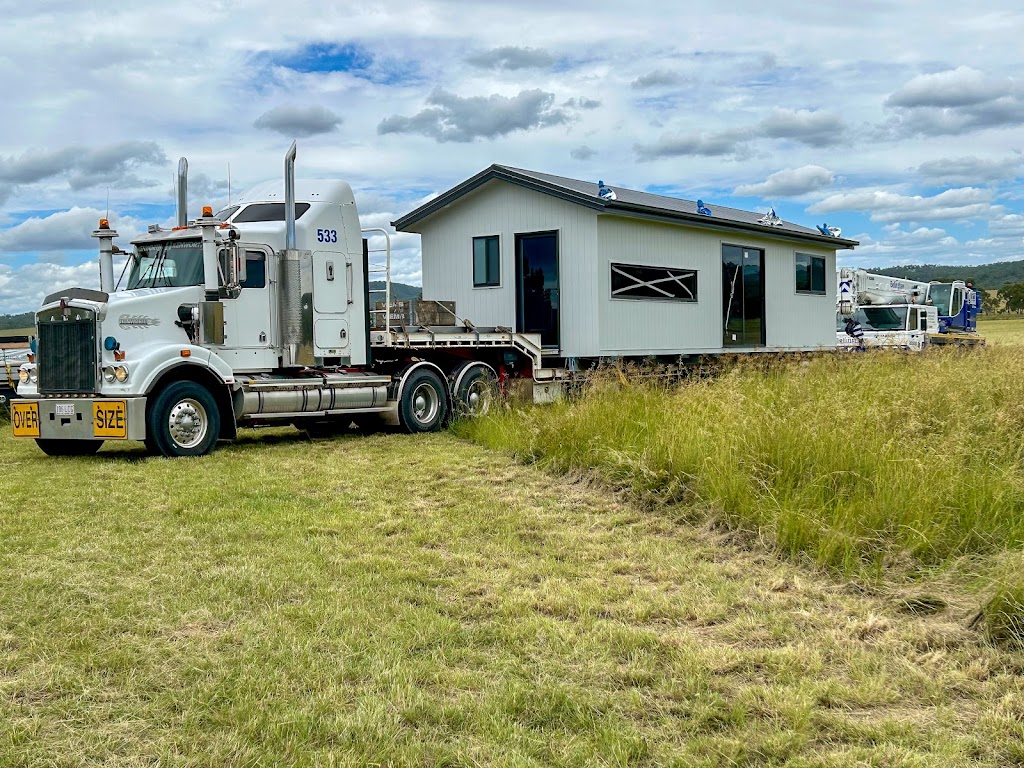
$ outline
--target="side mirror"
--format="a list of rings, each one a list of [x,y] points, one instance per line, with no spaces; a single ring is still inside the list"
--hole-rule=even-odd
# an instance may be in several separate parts
[[[218,266],[221,276],[224,294],[228,298],[237,298],[241,291],[241,284],[245,279],[245,257],[244,252],[232,245],[218,249]]]

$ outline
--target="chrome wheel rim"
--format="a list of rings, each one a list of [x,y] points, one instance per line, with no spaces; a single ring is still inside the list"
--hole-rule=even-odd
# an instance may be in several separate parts
[[[421,424],[430,423],[435,418],[439,408],[439,399],[435,388],[427,382],[423,382],[416,387],[411,398],[413,417]]]
[[[491,406],[493,393],[491,381],[485,377],[481,377],[471,383],[468,388],[465,399],[465,405],[467,413],[474,416],[484,415],[488,413]]]
[[[207,413],[203,405],[196,400],[188,398],[180,401],[173,406],[168,417],[168,431],[171,438],[177,446],[186,449],[192,448],[200,444],[206,436],[209,426],[209,421]]]

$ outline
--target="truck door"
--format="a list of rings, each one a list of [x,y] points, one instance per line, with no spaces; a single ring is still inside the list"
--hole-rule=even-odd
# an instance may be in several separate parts
[[[245,259],[244,278],[240,282],[241,289],[237,298],[224,298],[225,342],[217,353],[237,370],[249,370],[276,367],[276,352],[272,346],[275,336],[276,308],[271,296],[272,292],[270,279],[272,254],[269,248],[258,244],[238,243],[237,254]]]

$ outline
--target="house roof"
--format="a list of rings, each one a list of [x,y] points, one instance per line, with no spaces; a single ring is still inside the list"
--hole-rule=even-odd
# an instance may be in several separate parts
[[[616,200],[606,200],[598,197],[598,184],[544,173],[495,164],[393,222],[393,226],[399,231],[407,231],[410,226],[444,209],[465,195],[493,179],[499,179],[594,209],[612,214],[685,223],[695,227],[755,232],[762,236],[810,242],[845,249],[859,245],[857,241],[825,235],[815,229],[784,221],[775,227],[757,223],[765,214],[716,205],[712,200],[704,204],[712,211],[710,216],[697,213],[697,202],[612,186]]]

